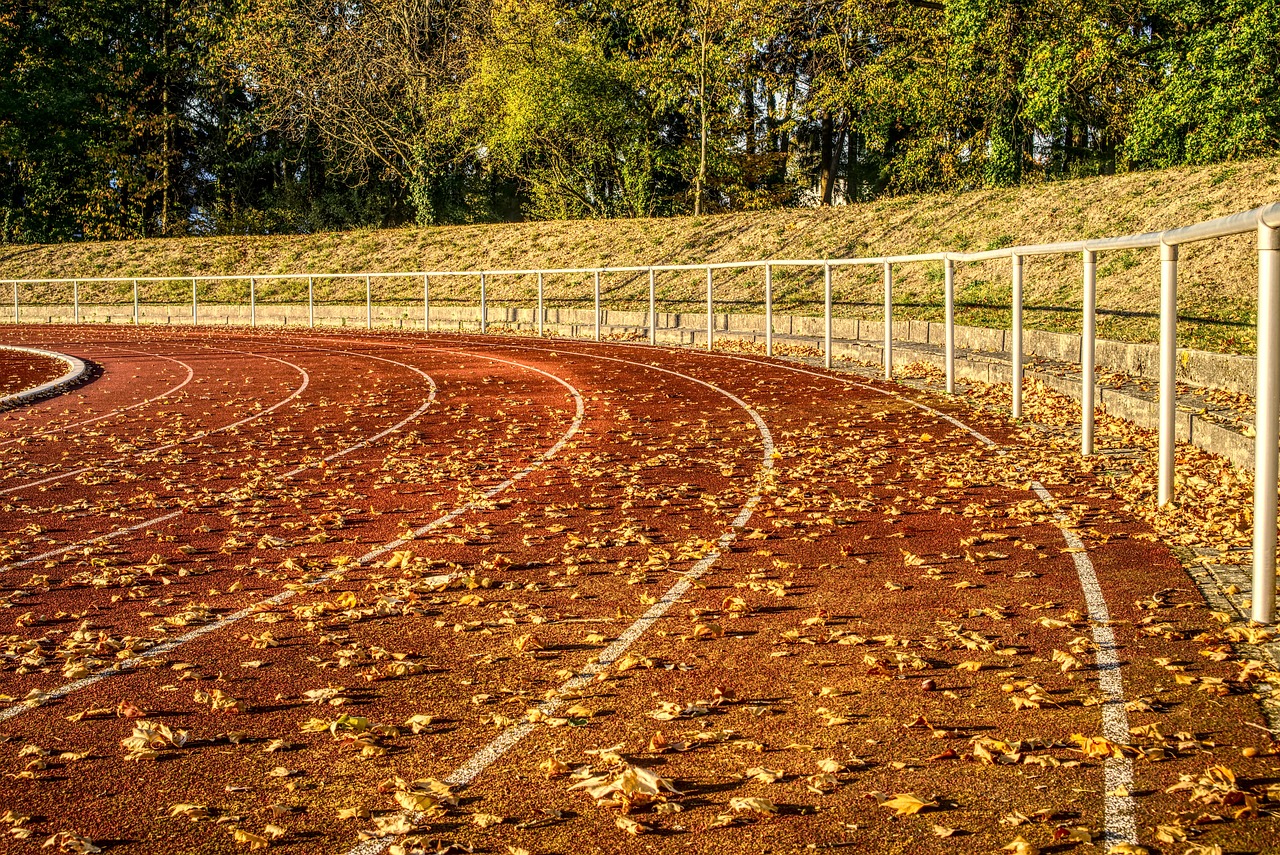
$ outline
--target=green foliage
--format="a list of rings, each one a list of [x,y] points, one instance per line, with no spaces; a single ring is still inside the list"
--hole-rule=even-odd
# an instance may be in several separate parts
[[[1163,72],[1160,84],[1137,100],[1132,132],[1125,141],[1125,154],[1137,165],[1157,167],[1206,163],[1257,156],[1280,149],[1280,0],[1162,0],[1154,5],[1177,36],[1161,43],[1156,62]]]
[[[464,149],[477,151],[490,169],[517,177],[527,194],[526,210],[531,216],[553,218],[648,216],[655,213],[654,174],[656,169],[653,134],[645,103],[627,77],[626,64],[605,54],[604,35],[598,27],[544,1],[509,5],[494,10],[492,39],[478,54],[474,73],[456,96],[454,115]]]
[[[15,0],[0,10],[0,243],[205,233],[263,233],[534,218],[628,217],[832,204],[912,191],[955,190],[1140,168],[1227,161],[1280,151],[1280,0],[591,0]]]

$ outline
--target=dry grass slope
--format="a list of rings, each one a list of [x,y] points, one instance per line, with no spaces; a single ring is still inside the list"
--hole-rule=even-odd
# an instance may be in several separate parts
[[[191,238],[10,248],[0,256],[0,279],[524,268],[852,256],[977,249],[1147,231],[1193,223],[1280,199],[1280,158],[1233,164],[1050,183],[1016,189],[906,197],[826,210],[780,210],[707,217],[639,220],[535,222],[481,226],[418,228],[293,236]],[[1215,350],[1252,352],[1256,275],[1253,239],[1244,237],[1185,248],[1181,261],[1181,344]],[[1156,253],[1145,251],[1104,254],[1099,263],[1100,334],[1110,338],[1145,341],[1155,339],[1159,273]],[[1042,329],[1079,330],[1079,260],[1067,258],[1032,259],[1027,266],[1027,324]],[[961,266],[957,294],[960,323],[1007,326],[1010,289],[1007,262]],[[921,265],[896,272],[900,317],[939,318],[942,265]],[[858,269],[840,272],[835,283],[839,315],[875,317],[879,306],[879,271]],[[780,271],[776,290],[781,311],[818,313],[820,271]],[[733,311],[758,312],[762,279],[758,270],[717,276],[717,299]],[[702,275],[663,274],[660,295],[666,309],[696,310],[702,303]],[[638,307],[648,289],[642,276],[606,277],[606,298],[612,308]],[[590,292],[585,277],[547,283],[553,305],[587,305]],[[496,303],[529,301],[532,279],[493,280],[489,291]],[[437,280],[433,300],[475,303],[475,280]],[[421,281],[405,279],[379,283],[378,302],[418,300]],[[321,282],[321,297],[331,301],[364,301],[364,282]],[[69,290],[64,286],[24,286],[24,302],[67,302]],[[145,301],[189,301],[189,285],[148,286]],[[264,302],[298,299],[300,285],[262,282]],[[241,299],[242,284],[213,288],[202,300]],[[122,290],[100,285],[97,297],[123,300]]]

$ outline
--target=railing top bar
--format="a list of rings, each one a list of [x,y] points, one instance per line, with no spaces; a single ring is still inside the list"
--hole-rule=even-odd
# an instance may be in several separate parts
[[[1271,228],[1280,228],[1280,202],[1276,202],[1260,209],[1259,221]]]
[[[1162,233],[1162,242],[1172,245],[1210,239],[1251,232],[1264,224],[1271,227],[1280,227],[1280,201],[1251,210],[1189,226],[1172,229]]]
[[[1013,255],[1020,255],[1031,254],[1023,251],[1029,247],[1015,247],[1013,248],[1004,248],[972,253],[949,253],[945,256],[953,261],[964,262],[976,262],[988,260],[1007,258]]]
[[[693,271],[763,267],[821,267],[827,265],[834,267],[912,263],[946,260],[972,262],[1020,256],[1032,256],[1157,247],[1161,244],[1176,245],[1253,232],[1261,225],[1280,229],[1280,201],[1250,210],[1189,226],[1157,232],[1078,241],[1019,246],[972,253],[939,252],[881,257],[828,259],[773,259],[685,264],[661,264],[632,266],[532,269],[322,273],[262,273],[225,275],[85,277],[17,280],[0,280],[15,286],[27,283],[54,284],[188,281],[205,282],[246,281],[252,279],[279,281],[308,279],[393,278],[564,275]]]

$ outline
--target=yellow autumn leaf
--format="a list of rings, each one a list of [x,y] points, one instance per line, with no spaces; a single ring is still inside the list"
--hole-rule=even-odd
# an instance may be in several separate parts
[[[649,826],[645,825],[625,816],[617,816],[615,819],[616,826],[623,831],[633,836],[643,834],[651,830]]]
[[[916,814],[927,808],[938,807],[937,802],[926,802],[914,794],[906,794],[896,794],[892,797],[881,802],[881,806],[893,810],[897,816],[906,816]]]
[[[1015,855],[1039,855],[1040,849],[1019,835],[1014,840],[1002,847],[1002,850],[1011,852]]]
[[[238,828],[233,830],[233,837],[235,842],[248,845],[251,850],[263,849],[270,847],[270,842],[267,837],[249,832]]]
[[[437,805],[437,800],[426,794],[398,791],[393,795],[396,801],[404,810],[422,813],[428,812]]]
[[[764,814],[776,814],[778,810],[775,804],[769,799],[758,797],[736,797],[731,799],[729,805],[730,809],[736,812],[752,812]]]
[[[568,773],[570,768],[567,764],[552,755],[537,766],[541,772],[549,778],[557,777]]]

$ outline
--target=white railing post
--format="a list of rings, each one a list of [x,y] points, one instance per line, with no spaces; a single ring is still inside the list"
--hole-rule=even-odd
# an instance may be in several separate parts
[[[1162,506],[1172,502],[1174,494],[1176,424],[1177,273],[1178,246],[1161,243],[1160,248],[1161,267],[1159,367],[1158,505]]]
[[[1273,623],[1275,616],[1277,529],[1278,451],[1280,447],[1280,229],[1261,224],[1258,230],[1259,252],[1259,291],[1257,312],[1255,458],[1251,616],[1258,623]]]
[[[600,271],[594,271],[594,285],[593,289],[594,299],[594,341],[601,341],[601,317],[600,294]]]
[[[197,292],[198,284],[198,280],[193,277],[192,280],[192,322],[193,326],[198,326],[198,296]]]
[[[372,306],[371,277],[366,275],[366,329],[372,329]]]
[[[487,279],[486,274],[482,272],[480,275],[480,333],[487,333]]]
[[[892,294],[893,293],[892,264],[886,261],[883,266],[884,302],[884,310],[883,333],[884,338],[883,361],[884,377],[887,381],[892,379],[893,347]]]
[[[656,306],[656,277],[654,269],[648,270],[649,280],[649,342],[652,346],[657,344],[657,332],[656,323],[657,319]]]
[[[773,296],[772,265],[765,263],[764,268],[764,291],[765,313],[765,333],[766,355],[770,357],[774,356],[773,331]]]
[[[944,338],[945,350],[945,390],[948,395],[954,394],[955,388],[955,341],[954,318],[954,263],[951,258],[947,258],[944,263],[944,286],[945,320]]]
[[[256,279],[250,276],[250,300],[251,322],[251,327],[256,327]]]
[[[138,325],[140,320],[139,315],[139,288],[138,281],[134,278],[133,283],[133,324]]]
[[[78,281],[73,281],[73,321],[76,325],[80,323],[80,319],[78,285]]]
[[[824,366],[829,369],[832,365],[833,314],[832,309],[832,276],[831,267],[828,262],[824,267]]]
[[[544,300],[544,273],[540,271],[537,275],[537,316],[536,325],[537,335],[541,338],[544,334],[545,305]]]
[[[424,319],[424,333],[430,330],[430,311],[429,288],[429,275],[423,274],[423,297]]]
[[[714,333],[714,329],[713,278],[712,269],[709,265],[706,269],[707,301],[707,352],[713,351]]]
[[[1023,350],[1023,304],[1024,258],[1017,254],[1011,254],[1012,274],[1012,292],[1011,355],[1012,419],[1022,418],[1023,408],[1024,355]]]
[[[314,286],[314,277],[308,276],[308,306],[309,328],[315,328]]]
[[[20,284],[16,281],[12,283],[13,285],[14,324],[20,323],[19,285]]]
[[[1081,452],[1084,456],[1093,455],[1094,448],[1096,371],[1096,251],[1083,250],[1083,310],[1081,344],[1082,391],[1082,419]]]

